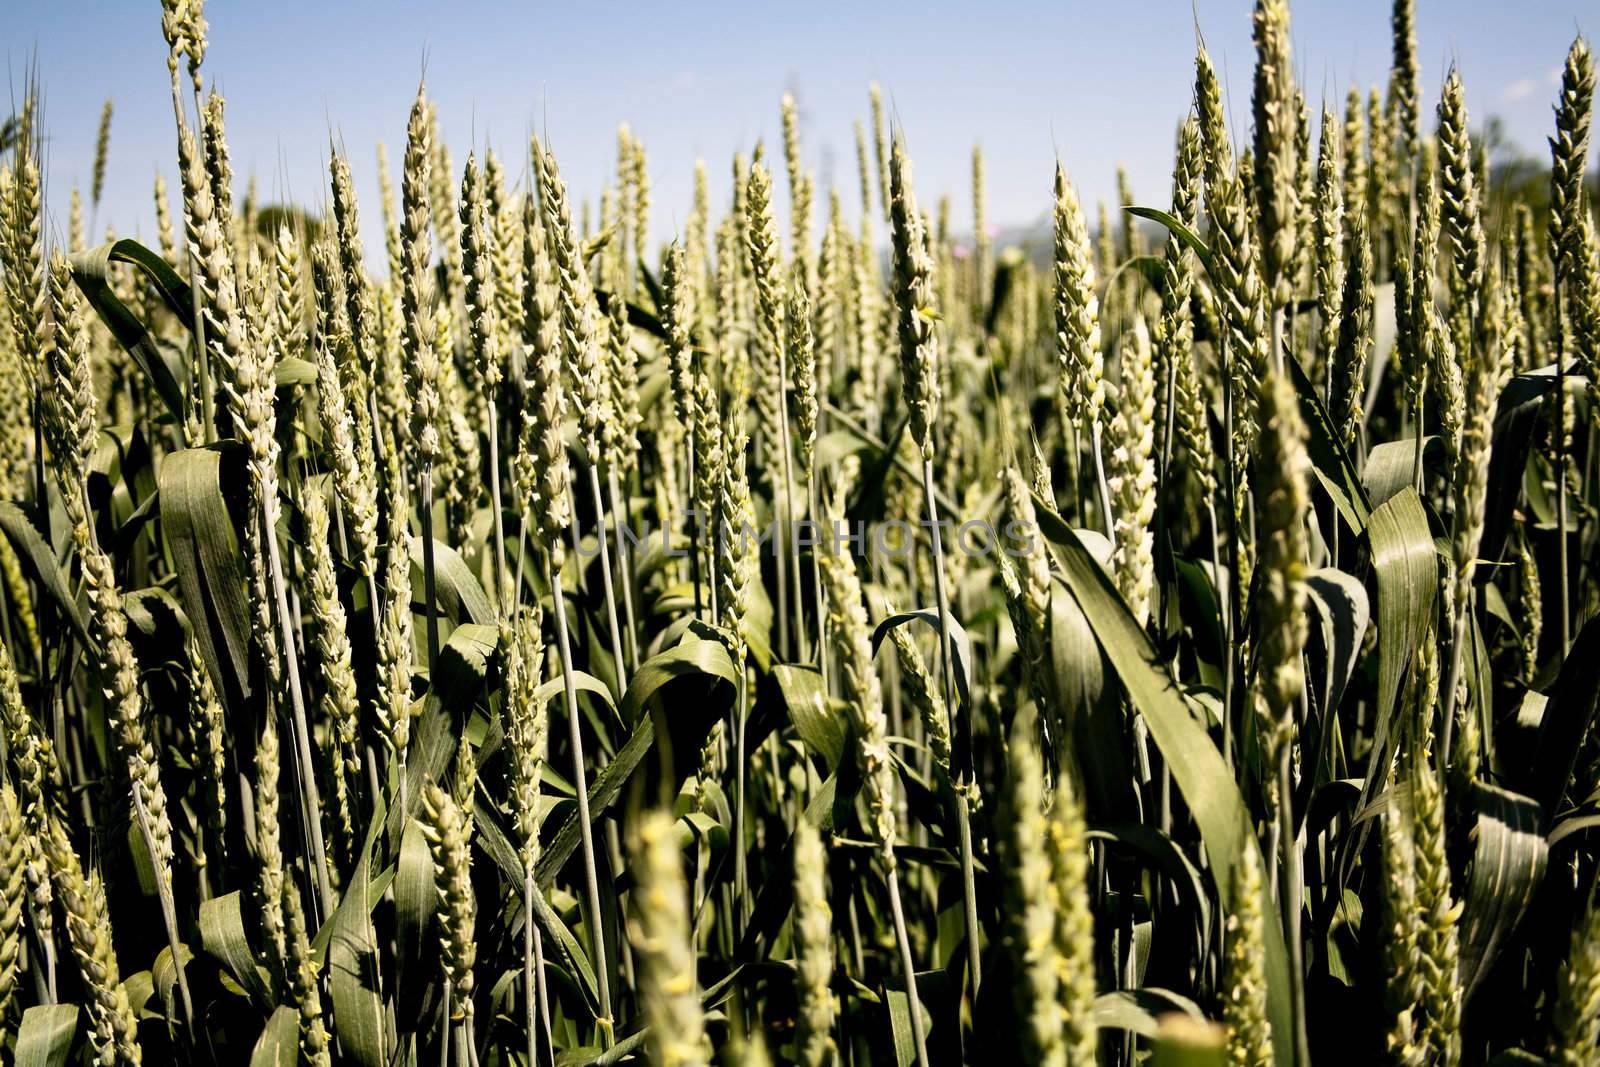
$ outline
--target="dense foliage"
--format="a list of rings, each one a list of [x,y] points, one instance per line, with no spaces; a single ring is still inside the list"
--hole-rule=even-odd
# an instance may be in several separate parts
[[[900,1063],[1600,1063],[1600,911],[1594,904],[1600,800],[1599,572],[1600,256],[1588,174],[1594,62],[1581,37],[1565,59],[1547,174],[1494,182],[1454,69],[1425,107],[1409,0],[1395,0],[1390,83],[1314,119],[1295,77],[1287,0],[1257,0],[1249,143],[1232,143],[1215,67],[1201,46],[1191,108],[1178,101],[1172,189],[1091,224],[1064,167],[1056,167],[1049,265],[991,244],[975,150],[970,230],[917,201],[906,131],[888,128],[876,88],[857,137],[860,189],[819,201],[787,96],[780,147],[734,158],[732,211],[713,218],[704,165],[676,240],[653,246],[647,152],[623,127],[615,181],[592,203],[569,194],[550,144],[452,159],[423,86],[411,107],[397,196],[381,146],[383,263],[367,257],[348,158],[332,150],[326,210],[259,206],[230,170],[222,96],[206,87],[203,0],[162,0],[182,188],[156,187],[159,242],[87,245],[76,191],[59,241],[41,195],[45,136],[31,90],[6,130],[0,174],[0,768],[0,1059],[20,1063]],[[113,112],[107,103],[89,200],[99,206]]]

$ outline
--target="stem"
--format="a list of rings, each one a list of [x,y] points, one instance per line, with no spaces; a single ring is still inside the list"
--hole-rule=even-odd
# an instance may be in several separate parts
[[[450,1059],[451,1033],[453,1029],[451,1021],[451,1003],[453,996],[453,983],[448,976],[443,979],[443,992],[441,1009],[442,1017],[440,1054],[439,1067],[449,1067]]]
[[[1565,332],[1561,317],[1561,278],[1559,269],[1554,284],[1554,308],[1557,337],[1556,356],[1555,424],[1556,460],[1556,490],[1559,609],[1563,658],[1571,646],[1571,631],[1567,521],[1565,399]]]
[[[592,500],[596,514],[596,523],[605,599],[619,697],[627,688],[626,670],[609,555],[605,509],[596,463],[590,462],[588,469]]]
[[[1416,399],[1416,446],[1413,463],[1413,484],[1420,496],[1422,492],[1423,462],[1423,454],[1425,442],[1425,388],[1420,390]]]
[[[495,551],[496,610],[501,611],[512,601],[508,599],[507,582],[507,571],[499,463],[499,426],[496,400],[491,395],[488,401],[488,432],[490,483]]]
[[[210,386],[209,361],[206,343],[203,311],[204,305],[200,286],[201,266],[198,255],[198,248],[186,240],[186,248],[190,261],[189,280],[193,314],[193,333],[195,340],[197,379],[195,386],[199,393],[203,439],[206,444],[215,442],[215,429],[212,392]],[[178,72],[174,68],[171,73],[171,85],[175,119],[180,135],[187,125],[184,113]],[[197,116],[199,112],[198,90],[196,96]],[[188,204],[185,202],[185,218],[188,214]],[[197,143],[197,151],[203,151]]]
[[[536,1025],[538,1006],[536,967],[534,948],[535,934],[532,903],[533,895],[537,891],[532,866],[525,867],[523,892],[524,896],[524,923],[523,972],[525,1003],[525,1023],[527,1047],[527,1061],[530,1067],[538,1064],[538,1041]]]
[[[1281,849],[1283,882],[1280,891],[1280,903],[1283,910],[1284,934],[1290,958],[1289,972],[1294,1034],[1295,1063],[1307,1067],[1311,1064],[1307,1028],[1303,952],[1301,937],[1301,859],[1294,827],[1292,781],[1292,746],[1286,744],[1279,760],[1279,841]]]
[[[703,616],[703,605],[700,537],[706,523],[699,517],[695,517],[694,528],[691,538],[690,565],[694,597],[695,613],[697,618]],[[695,438],[692,428],[687,435],[687,500],[693,509],[696,481]]]
[[[783,502],[783,521],[779,523],[779,536],[782,543],[773,545],[777,562],[779,633],[779,644],[785,658],[792,660],[795,652],[791,644],[786,600],[788,595],[786,587],[788,563],[786,549],[792,548],[792,531],[786,530],[786,525],[793,517],[792,489],[791,440],[788,413],[788,371],[786,346],[781,341],[777,344],[778,366],[778,397],[779,419],[778,438],[782,456]],[[799,580],[797,572],[795,578],[795,609],[797,620],[800,609]],[[798,572],[798,557],[794,564]]]
[[[816,607],[817,629],[816,656],[820,670],[822,690],[825,698],[830,692],[830,675],[827,642],[827,613],[825,609],[820,574],[820,567],[816,565],[816,547],[813,546],[814,561],[812,571],[813,595]],[[821,519],[819,488],[814,476],[809,480],[808,497],[813,518]],[[816,536],[821,537],[822,533],[818,532]],[[832,530],[826,533],[831,536]]]
[[[1232,637],[1231,612],[1222,603],[1224,599],[1222,587],[1223,574],[1220,564],[1220,533],[1216,515],[1214,494],[1208,494],[1206,504],[1211,534],[1211,553],[1213,568],[1213,578],[1218,596],[1218,614],[1222,624],[1224,646],[1223,657],[1222,746],[1224,758],[1229,768],[1233,766],[1231,739],[1233,672],[1233,657],[1230,650]]]
[[[45,997],[43,1003],[54,1004],[58,1001],[56,978],[56,950],[52,933],[36,938],[39,942],[43,959],[43,985]],[[30,924],[37,935],[38,933],[37,925]],[[42,876],[47,878],[49,874],[41,872]]]
[[[545,972],[544,957],[542,945],[542,932],[535,928],[532,941],[535,963],[541,1025],[545,1039],[546,1059],[548,1063],[554,1064],[553,1045],[549,1006],[550,998]],[[529,1061],[532,1067],[536,1061]]]
[[[921,1011],[920,1000],[916,984],[916,973],[903,912],[897,874],[893,864],[893,856],[891,852],[887,858],[891,865],[888,872],[888,890],[902,966],[905,978],[908,1003],[908,1013],[911,1019],[919,1067],[928,1067],[929,1061]]]
[[[309,729],[299,670],[299,662],[280,555],[275,531],[277,504],[275,496],[263,499],[263,539],[267,549],[269,570],[276,602],[291,701],[297,758],[304,795],[305,813],[316,870],[321,916],[333,914],[334,904],[321,822],[322,806],[314,771]]]
[[[143,841],[152,861],[159,902],[167,935],[169,948],[179,990],[186,1030],[193,1037],[194,1012],[181,953],[182,944],[178,934],[176,910],[171,881],[172,875],[170,863],[162,863],[148,815],[141,781],[130,760],[130,777],[132,781],[132,797],[135,814]]]
[[[793,585],[794,641],[796,646],[804,647],[805,630],[801,621],[803,614],[803,600],[800,555],[794,528],[795,514],[793,500],[794,477],[792,471],[791,444],[787,430],[787,413],[785,407],[783,442],[784,522],[780,525],[788,552],[787,562],[790,566]],[[794,655],[794,650],[790,647],[789,654]]]
[[[1470,588],[1462,603],[1458,603],[1455,608],[1455,617],[1451,622],[1451,637],[1447,670],[1443,676],[1448,686],[1438,695],[1442,717],[1439,763],[1442,769],[1450,759],[1456,697],[1463,670],[1463,646],[1465,642],[1467,627],[1467,617],[1472,592]]]
[[[944,581],[943,555],[940,523],[933,487],[933,468],[931,459],[925,456],[923,466],[924,492],[930,526],[936,606],[939,614],[940,658],[944,698],[951,720],[950,729],[963,754],[958,766],[952,768],[955,772],[956,809],[963,878],[964,921],[966,925],[968,966],[974,997],[981,983],[981,968],[973,857],[969,813],[963,790],[970,782],[970,732],[959,729],[956,716],[957,703],[952,674],[952,651],[948,602]]]
[[[631,552],[627,547],[627,535],[624,531],[628,513],[624,507],[618,478],[614,468],[608,468],[607,477],[612,519],[616,529],[616,551],[618,566],[618,576],[622,587],[626,645],[631,673],[636,673],[639,667],[638,632],[633,601]]]
[[[784,455],[780,470],[783,478],[783,497],[786,505],[783,515],[778,518],[773,545],[776,575],[777,599],[775,610],[778,632],[775,652],[784,660],[792,660],[792,651],[790,647],[788,561],[785,532],[785,524],[788,517],[787,502],[789,495],[789,461],[787,443],[786,414],[785,412],[781,439]],[[777,511],[778,495],[774,492],[773,509]]]
[[[1116,542],[1113,513],[1108,484],[1105,473],[1102,454],[1101,427],[1097,418],[1091,425],[1091,442],[1099,499],[1108,540],[1114,551]]]
[[[737,913],[739,935],[743,936],[749,912],[748,879],[745,842],[746,776],[745,744],[748,713],[748,688],[741,655],[739,688],[735,727],[735,749],[733,754],[736,782],[734,844],[735,870],[735,894],[738,902]]]
[[[430,463],[424,465],[421,475],[420,491],[421,497],[420,518],[423,547],[423,560],[425,595],[427,603],[426,630],[430,687],[437,683],[436,671],[439,648],[438,617],[437,617],[433,528],[433,502],[432,467]]]
[[[613,1043],[610,979],[607,966],[594,843],[589,808],[587,774],[584,761],[581,734],[581,725],[567,625],[565,597],[555,559],[547,559],[547,571],[555,607],[558,650],[561,664],[574,768],[573,781],[578,809],[578,819],[588,902],[593,921],[591,941],[592,958],[596,971],[601,1017],[598,1021],[603,1049],[609,1049]]]

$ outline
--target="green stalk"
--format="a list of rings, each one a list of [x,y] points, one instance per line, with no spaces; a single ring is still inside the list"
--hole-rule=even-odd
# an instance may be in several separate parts
[[[432,464],[424,464],[421,474],[420,489],[421,502],[420,513],[421,535],[423,543],[423,561],[425,596],[427,604],[427,648],[430,684],[435,684],[439,644],[438,619],[437,615],[433,526],[432,518],[434,499],[432,479]]]
[[[547,556],[547,574],[554,601],[558,650],[561,665],[574,767],[572,779],[576,796],[581,845],[589,909],[592,917],[591,944],[592,959],[596,972],[601,1018],[597,1020],[603,1049],[609,1049],[614,1042],[609,971],[607,965],[594,842],[588,798],[588,784],[581,737],[581,719],[578,705],[566,615],[566,601],[558,573]]]
[[[1303,875],[1294,825],[1292,779],[1292,745],[1285,745],[1278,766],[1279,810],[1279,840],[1283,862],[1280,902],[1283,911],[1284,935],[1289,955],[1290,994],[1293,1014],[1293,1035],[1296,1064],[1305,1067],[1312,1063],[1308,1037],[1303,952],[1301,933],[1301,906]]]
[[[1561,300],[1562,294],[1561,273],[1558,269],[1554,282],[1554,316],[1558,335],[1556,350],[1555,424],[1554,433],[1556,452],[1556,492],[1558,572],[1558,602],[1563,657],[1571,647],[1571,625],[1568,546],[1565,419],[1565,347],[1566,332],[1562,325]],[[1440,758],[1449,758],[1447,749]]]
[[[532,1067],[539,1063],[539,1021],[542,1014],[546,1048],[553,1051],[548,1014],[548,995],[545,984],[541,934],[534,920],[532,901],[539,890],[531,867],[525,872],[523,891],[524,913],[524,966],[525,1024],[527,1044],[527,1063]]]
[[[513,602],[514,590],[508,596],[507,581],[507,571],[500,477],[499,450],[499,422],[496,402],[492,395],[488,400],[488,436],[490,483],[495,549],[496,612],[503,611],[508,604]]]
[[[775,610],[778,626],[777,654],[784,660],[792,660],[792,651],[790,643],[788,598],[788,557],[784,527],[788,516],[789,486],[789,458],[786,399],[782,399],[780,407],[780,422],[779,437],[783,453],[783,463],[780,469],[783,477],[783,496],[786,511],[776,524],[776,531],[773,547],[776,571],[777,599]],[[780,353],[780,376],[786,374]],[[776,512],[777,501],[775,492],[773,504]]]
[[[623,645],[617,610],[606,529],[606,512],[596,462],[591,461],[588,467],[592,501],[596,516],[596,528],[610,635],[611,649],[614,660],[619,697],[627,689],[627,672],[624,657]]]
[[[795,514],[793,501],[792,444],[788,427],[787,397],[780,407],[783,467],[784,515],[779,527],[785,546],[774,546],[781,554],[785,554],[793,582],[794,640],[796,645],[803,647],[805,632],[801,620],[803,600],[801,570],[798,545],[793,526]],[[784,375],[783,381],[787,382],[786,356],[780,362],[780,374]],[[796,655],[794,648],[785,643],[786,653],[792,657]],[[779,581],[784,579],[780,570]]]
[[[628,520],[628,511],[624,506],[619,482],[614,468],[608,467],[607,478],[612,520],[616,530],[616,551],[618,567],[618,577],[622,588],[624,633],[630,673],[637,673],[639,666],[638,631],[633,600],[631,553],[627,547],[627,540],[622,528]]]
[[[813,545],[813,555],[812,586],[817,615],[817,633],[816,656],[821,677],[822,691],[825,699],[830,692],[830,671],[828,662],[827,617],[821,581],[821,569],[816,562],[817,547]],[[812,516],[820,522],[822,515],[820,505],[820,490],[814,475],[809,479],[808,494]],[[819,531],[816,536],[831,535],[831,531]]]
[[[305,814],[317,880],[321,917],[333,915],[334,904],[321,822],[322,805],[315,777],[308,722],[306,714],[293,626],[280,554],[275,533],[277,502],[275,497],[263,500],[261,520],[282,641],[292,708],[297,760],[304,794]]]
[[[199,280],[201,271],[197,247],[186,242],[190,263],[189,276],[197,373],[194,385],[199,394],[204,441],[208,445],[215,442],[215,426],[212,391],[210,386],[209,361],[205,338],[204,309]],[[175,66],[171,72],[171,90],[176,124],[180,132],[186,125],[186,121],[178,73]],[[199,107],[198,89],[196,95],[197,115]]]
[[[916,973],[903,911],[897,873],[892,865],[888,873],[887,882],[898,947],[905,980],[907,997],[919,1067],[928,1067],[929,1063],[919,995],[916,984]]]
[[[934,479],[932,461],[925,456],[923,466],[924,495],[930,524],[936,606],[939,614],[940,657],[945,705],[952,720],[950,726],[952,738],[962,736],[955,722],[957,702],[953,684],[949,607],[944,582],[942,539],[937,505],[933,488]],[[957,767],[955,784],[956,810],[962,869],[964,915],[967,937],[968,968],[974,999],[981,984],[981,947],[979,943],[980,927],[976,908],[975,872],[968,805],[965,794],[971,767]]]
[[[746,763],[745,750],[748,713],[748,686],[742,661],[736,667],[740,674],[736,715],[733,759],[736,791],[734,818],[735,895],[737,902],[737,930],[740,937],[744,934],[750,911],[745,839],[746,779]]]
[[[695,523],[691,536],[690,568],[694,594],[695,616],[703,618],[703,604],[701,550],[700,538],[704,525],[704,521]],[[688,492],[686,497],[692,508],[696,473],[695,454],[695,435],[692,426],[686,434],[687,450],[687,480]]]
[[[168,940],[168,947],[176,967],[177,982],[182,1006],[186,1032],[192,1040],[195,1019],[193,1006],[181,953],[182,944],[179,937],[175,903],[170,877],[170,864],[164,872],[159,867],[154,871],[159,903]],[[141,789],[136,782],[132,792],[135,812],[144,844],[153,861],[158,854],[153,829],[150,824]]]
[[[1096,420],[1091,425],[1091,443],[1100,505],[1107,538],[1114,550],[1116,543],[1114,515],[1111,503],[1108,483],[1105,472],[1102,453],[1102,435],[1100,423]]]

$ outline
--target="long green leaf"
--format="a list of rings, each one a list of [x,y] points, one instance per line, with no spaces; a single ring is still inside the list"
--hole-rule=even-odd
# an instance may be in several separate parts
[[[1479,781],[1472,792],[1477,814],[1473,863],[1461,919],[1461,972],[1467,1000],[1478,989],[1540,889],[1547,862],[1547,843],[1542,830],[1543,818],[1538,804],[1530,798]]]
[[[340,1045],[347,1062],[359,1063],[363,1067],[384,1067],[388,1061],[390,1023],[382,997],[378,994],[378,969],[376,941],[371,915],[376,896],[381,894],[374,885],[370,869],[373,850],[387,823],[383,797],[379,797],[361,849],[338,908],[326,924],[326,967]]]
[[[773,668],[773,674],[783,695],[796,731],[804,742],[824,758],[830,771],[837,766],[843,754],[845,734],[842,718],[831,710],[826,694],[822,688],[820,672],[814,667],[782,663]]]
[[[1382,786],[1378,772],[1387,764],[1402,679],[1432,619],[1438,587],[1438,563],[1433,536],[1420,498],[1413,487],[1406,487],[1372,512],[1368,532],[1378,600],[1378,670],[1374,742],[1363,794],[1363,807]]]
[[[73,277],[80,290],[121,346],[126,349],[149,379],[157,395],[175,420],[181,422],[185,412],[184,396],[187,373],[182,364],[171,359],[166,348],[156,343],[143,322],[117,297],[111,286],[109,271],[118,242],[79,252],[70,257]]]
[[[16,1037],[14,1060],[16,1067],[65,1067],[75,1033],[79,1009],[77,1005],[68,1003],[34,1005],[25,1011]]]
[[[69,590],[60,565],[39,531],[16,503],[0,501],[0,530],[4,531],[27,574],[36,580],[72,626],[73,630],[86,647],[94,648],[76,601]]]
[[[249,1067],[295,1067],[299,1059],[299,1015],[294,1007],[280,1004],[270,1016],[255,1045],[249,1063]]]
[[[1219,750],[1198,717],[1190,709],[1144,629],[1130,613],[1105,571],[1044,497],[1033,495],[1043,534],[1052,544],[1060,578],[1073,594],[1133,705],[1142,715],[1198,827],[1221,899],[1231,908],[1234,902],[1235,879],[1245,850],[1259,848],[1250,835],[1249,811]],[[1269,922],[1265,932],[1269,1011],[1278,1061],[1289,1062],[1292,1038],[1287,955],[1280,926]]]
[[[177,577],[182,603],[205,662],[224,701],[233,709],[251,692],[249,653],[251,620],[239,537],[231,513],[229,495],[243,486],[242,453],[235,444],[180,450],[166,456],[160,468],[159,481],[162,504],[162,528]]]
[[[497,620],[494,607],[471,569],[455,550],[442,542],[434,540],[434,567],[435,589],[441,614],[456,625],[466,621],[482,624],[492,624]],[[426,606],[426,597],[423,585],[423,546],[421,540],[413,538],[410,543],[414,603]]]
[[[623,702],[625,716],[636,720],[631,734],[614,759],[592,780],[589,791],[590,819],[597,819],[609,809],[653,745],[656,727],[654,716],[636,714],[669,681],[697,672],[734,685],[738,675],[723,643],[691,634],[678,646],[652,657],[634,674]],[[548,889],[579,843],[580,832],[575,809],[543,848],[535,874],[539,887]]]
[[[1212,254],[1206,243],[1187,225],[1169,212],[1154,208],[1135,206],[1124,206],[1124,211],[1137,217],[1156,221],[1165,227],[1193,250],[1204,268],[1209,274],[1212,269]]]
[[[1310,679],[1316,688],[1321,708],[1336,709],[1358,660],[1370,618],[1370,609],[1365,587],[1352,575],[1333,568],[1323,568],[1309,574],[1306,579],[1310,605],[1316,615],[1319,626],[1315,632],[1321,647],[1312,646],[1319,655],[1323,669],[1320,678]]]
[[[245,924],[240,891],[234,891],[201,903],[199,916],[202,948],[220,963],[237,984],[259,1003],[266,1003],[267,989],[256,963],[256,954],[249,941]]]
[[[1313,466],[1313,472],[1353,534],[1359,535],[1365,528],[1372,509],[1365,487],[1312,383],[1299,363],[1291,354],[1284,353],[1284,363],[1290,374],[1307,429],[1306,447]]]

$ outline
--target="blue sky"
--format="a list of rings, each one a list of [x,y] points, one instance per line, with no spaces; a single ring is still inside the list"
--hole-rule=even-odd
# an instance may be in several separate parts
[[[867,82],[877,80],[906,133],[924,203],[948,191],[958,228],[970,217],[969,152],[981,140],[987,160],[990,221],[1001,226],[1032,222],[1045,212],[1058,151],[1088,203],[1113,196],[1115,166],[1126,164],[1139,201],[1167,200],[1173,131],[1189,101],[1196,19],[1226,79],[1236,138],[1248,132],[1250,62],[1249,0],[943,3],[738,3],[560,4],[330,0],[320,3],[211,0],[207,77],[228,99],[228,132],[236,174],[256,174],[262,200],[323,201],[328,133],[342,137],[353,160],[369,249],[381,250],[374,144],[383,139],[398,166],[408,106],[424,64],[458,171],[471,144],[489,139],[519,171],[528,129],[544,129],[577,195],[593,198],[612,170],[617,123],[627,121],[649,151],[656,238],[668,239],[687,214],[695,158],[708,161],[715,207],[726,204],[730,155],[763,139],[779,150],[779,97],[787,88],[801,103],[803,152],[822,189],[837,182],[852,216],[857,203],[852,122],[867,112]],[[116,100],[107,188],[98,224],[153,241],[152,181],[159,166],[176,197],[174,134],[157,0],[11,0],[4,49],[13,86],[36,51],[44,88],[52,226],[64,233],[68,190],[75,181],[87,191],[101,103]],[[1473,123],[1496,114],[1519,147],[1543,153],[1561,61],[1575,31],[1597,32],[1600,14],[1590,1],[1416,0],[1424,108],[1430,119],[1449,62],[1463,69]],[[1300,1],[1293,12],[1294,61],[1315,113],[1324,94],[1340,110],[1347,87],[1382,85],[1390,58],[1388,0]]]

